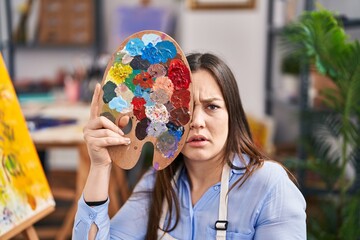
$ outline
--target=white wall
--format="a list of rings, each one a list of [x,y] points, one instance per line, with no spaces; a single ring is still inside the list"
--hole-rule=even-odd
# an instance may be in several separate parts
[[[184,10],[180,16],[180,44],[185,52],[198,51],[210,51],[222,57],[228,64],[233,71],[238,83],[242,100],[244,105],[245,111],[260,116],[264,115],[265,77],[266,29],[266,16],[267,0],[257,0],[256,8],[248,10],[227,10],[207,11],[201,10],[195,11],[184,8]]]
[[[352,18],[360,18],[360,1],[358,0],[318,0],[318,3],[325,7],[325,8],[335,12],[339,14],[345,14],[347,17]]]

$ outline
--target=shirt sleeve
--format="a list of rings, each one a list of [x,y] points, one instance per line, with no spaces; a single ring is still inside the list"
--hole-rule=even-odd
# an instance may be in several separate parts
[[[83,196],[78,200],[78,209],[75,218],[72,239],[77,240],[84,239],[88,239],[89,229],[94,222],[97,225],[98,231],[96,235],[96,240],[119,239],[144,239],[146,234],[149,202],[154,183],[155,175],[155,170],[149,170],[142,178],[136,186],[131,196],[116,214],[110,221],[108,213],[109,199],[102,205],[91,207],[85,203]]]
[[[290,180],[285,171],[282,168],[281,171],[275,171],[274,174],[279,176],[267,195],[259,212],[259,216],[255,228],[255,234],[254,239],[257,240],[263,239],[274,240],[302,240],[306,239],[306,215],[305,211],[306,207],[306,203],[303,196],[294,183]]]
[[[72,239],[77,240],[84,239],[88,239],[90,227],[94,222],[98,228],[98,232],[95,239],[109,239],[110,220],[108,214],[109,198],[103,205],[91,207],[86,204],[82,195],[78,202],[78,209],[76,214],[74,223]]]

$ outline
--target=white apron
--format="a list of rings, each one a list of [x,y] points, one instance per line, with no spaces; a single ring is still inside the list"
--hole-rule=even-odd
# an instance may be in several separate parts
[[[228,223],[227,220],[227,214],[228,194],[227,194],[229,186],[230,168],[227,163],[225,164],[222,171],[221,180],[221,186],[220,194],[218,218],[219,220],[215,222],[216,236],[216,240],[226,240],[226,231]],[[168,205],[166,200],[164,200],[162,208],[162,215],[160,219],[159,226],[164,226],[165,218],[166,214],[168,210]],[[177,240],[170,235],[171,234],[165,233],[160,229],[158,229],[158,239],[165,240]],[[174,188],[175,183],[178,179],[180,173],[181,167],[176,173],[173,180],[172,184]]]

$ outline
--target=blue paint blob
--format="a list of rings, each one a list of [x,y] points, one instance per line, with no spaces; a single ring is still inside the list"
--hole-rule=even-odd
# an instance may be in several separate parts
[[[161,57],[159,55],[157,48],[151,43],[147,45],[142,50],[142,58],[147,60],[152,64],[160,63],[161,61]]]
[[[176,47],[175,46],[172,42],[168,41],[163,41],[156,44],[156,49],[157,47],[159,54],[160,52],[161,60],[164,63],[168,61],[168,59],[171,59],[175,57],[177,53]]]
[[[137,97],[143,97],[145,93],[146,94],[149,94],[151,89],[150,88],[146,88],[146,89],[141,87],[140,85],[136,85],[134,91],[134,95]]]
[[[142,40],[138,38],[134,38],[130,40],[129,41],[126,45],[125,48],[131,57],[132,56],[140,55],[142,54],[142,50],[145,46]]]
[[[151,100],[150,95],[150,91],[148,92],[144,92],[142,96],[145,100],[146,101],[145,106],[150,107],[150,106],[154,106],[156,104]]]
[[[142,58],[147,60],[152,64],[162,63],[166,63],[168,60],[173,58],[176,56],[177,52],[175,45],[172,42],[168,41],[161,41],[163,42],[159,42],[154,46],[151,42],[142,49]]]
[[[177,140],[178,141],[180,141],[182,136],[183,136],[184,131],[184,127],[182,126],[177,126],[173,123],[172,122],[168,122],[166,125],[166,126],[168,129],[169,134],[174,136]]]
[[[113,98],[109,103],[109,107],[110,109],[114,109],[118,112],[120,112],[124,109],[128,108],[129,106],[126,100],[125,100],[120,96]]]

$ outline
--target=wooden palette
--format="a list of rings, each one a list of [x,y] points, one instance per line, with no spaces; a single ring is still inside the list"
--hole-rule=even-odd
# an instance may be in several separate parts
[[[135,166],[141,154],[144,144],[150,142],[154,148],[153,167],[158,170],[163,169],[169,165],[180,152],[186,140],[189,130],[193,106],[191,76],[191,72],[184,54],[174,39],[162,32],[149,30],[136,33],[127,38],[113,55],[106,69],[102,82],[102,90],[99,101],[102,116],[106,117],[119,126],[119,119],[126,115],[130,117],[129,124],[123,129],[126,137],[131,138],[131,144],[127,146],[116,146],[108,148],[110,155],[115,163],[123,169],[130,169]]]

